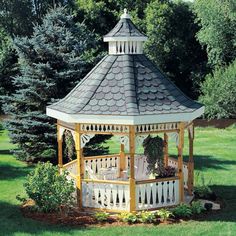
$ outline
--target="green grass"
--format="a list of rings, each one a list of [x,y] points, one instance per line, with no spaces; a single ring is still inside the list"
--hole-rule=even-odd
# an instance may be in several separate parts
[[[86,228],[72,227],[49,225],[28,219],[23,218],[19,209],[19,204],[15,198],[17,194],[24,194],[22,185],[27,174],[32,169],[25,164],[17,160],[9,153],[9,149],[14,148],[10,143],[6,132],[0,135],[0,235],[8,236],[9,235],[81,235],[85,236],[90,235],[98,236],[129,235],[141,236],[150,235],[165,235],[169,236],[176,235],[210,235],[214,236],[219,235],[236,235],[236,137],[236,129],[230,128],[222,130],[211,128],[196,129],[196,135],[194,147],[195,159],[195,170],[204,174],[206,181],[210,183],[213,189],[224,199],[226,207],[222,211],[217,214],[211,215],[200,221],[190,221],[180,224],[164,226],[139,226],[103,228],[90,227]],[[112,146],[112,152],[118,152],[117,146],[113,140],[108,143]],[[172,143],[170,150],[171,154],[176,154],[176,149]],[[184,153],[187,154],[187,145],[186,143]]]

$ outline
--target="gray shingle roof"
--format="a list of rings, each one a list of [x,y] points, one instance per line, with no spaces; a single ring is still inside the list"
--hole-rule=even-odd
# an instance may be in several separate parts
[[[106,37],[147,37],[139,31],[130,19],[126,18],[121,18],[114,28],[107,34],[103,37],[105,38]]]
[[[49,106],[49,108],[70,114],[117,115],[152,115],[189,112],[190,113],[203,106],[202,105],[188,98],[170,81],[162,74],[158,68],[154,66],[145,55],[106,55],[95,67],[65,98]]]

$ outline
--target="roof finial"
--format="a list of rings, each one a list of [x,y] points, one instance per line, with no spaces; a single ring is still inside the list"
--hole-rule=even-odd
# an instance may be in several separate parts
[[[128,13],[127,9],[125,7],[124,12],[121,16],[121,20],[123,18],[130,19],[131,18],[129,14]]]

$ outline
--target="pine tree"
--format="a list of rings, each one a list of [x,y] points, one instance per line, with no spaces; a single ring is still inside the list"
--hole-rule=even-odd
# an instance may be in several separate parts
[[[3,95],[11,95],[14,91],[14,87],[12,83],[12,77],[16,75],[18,73],[17,56],[15,50],[14,51],[12,40],[8,34],[4,30],[0,28],[0,96]],[[3,113],[2,108],[2,102],[0,98],[0,114],[2,114]]]
[[[10,96],[4,96],[5,103],[4,110],[7,114],[11,115],[11,119],[6,122],[6,126],[9,131],[12,142],[18,145],[19,149],[13,153],[20,159],[28,161],[45,160],[56,158],[56,132],[55,121],[46,115],[46,106],[65,96],[72,88],[85,74],[91,67],[95,45],[94,36],[83,24],[75,24],[72,16],[68,14],[65,8],[59,7],[50,11],[45,16],[41,25],[34,26],[34,34],[30,37],[18,38],[14,41],[19,60],[21,74],[14,78],[13,82],[16,88],[15,93]]]

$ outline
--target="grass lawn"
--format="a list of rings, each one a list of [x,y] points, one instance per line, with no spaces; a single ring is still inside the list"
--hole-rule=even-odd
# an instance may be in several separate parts
[[[175,225],[161,226],[145,226],[141,227],[133,226],[128,227],[97,228],[93,227],[83,228],[79,228],[49,225],[28,219],[22,218],[19,208],[19,204],[16,199],[16,194],[23,194],[23,189],[22,185],[26,175],[31,170],[27,165],[17,160],[9,153],[9,149],[13,147],[10,143],[6,132],[0,133],[0,214],[0,235],[6,236],[11,235],[81,235],[85,236],[90,235],[98,236],[129,235],[150,235],[165,235],[169,236],[176,235],[187,235],[191,236],[198,235],[236,235],[236,128],[230,128],[223,130],[208,128],[201,129],[197,127],[196,132],[195,147],[194,151],[195,155],[195,170],[204,174],[206,181],[210,181],[210,184],[217,194],[224,198],[226,207],[220,213],[209,216],[201,221],[190,221]],[[113,151],[117,153],[114,146],[114,142],[110,141]],[[184,151],[187,155],[187,144]],[[171,152],[174,153],[174,148],[172,145]]]

